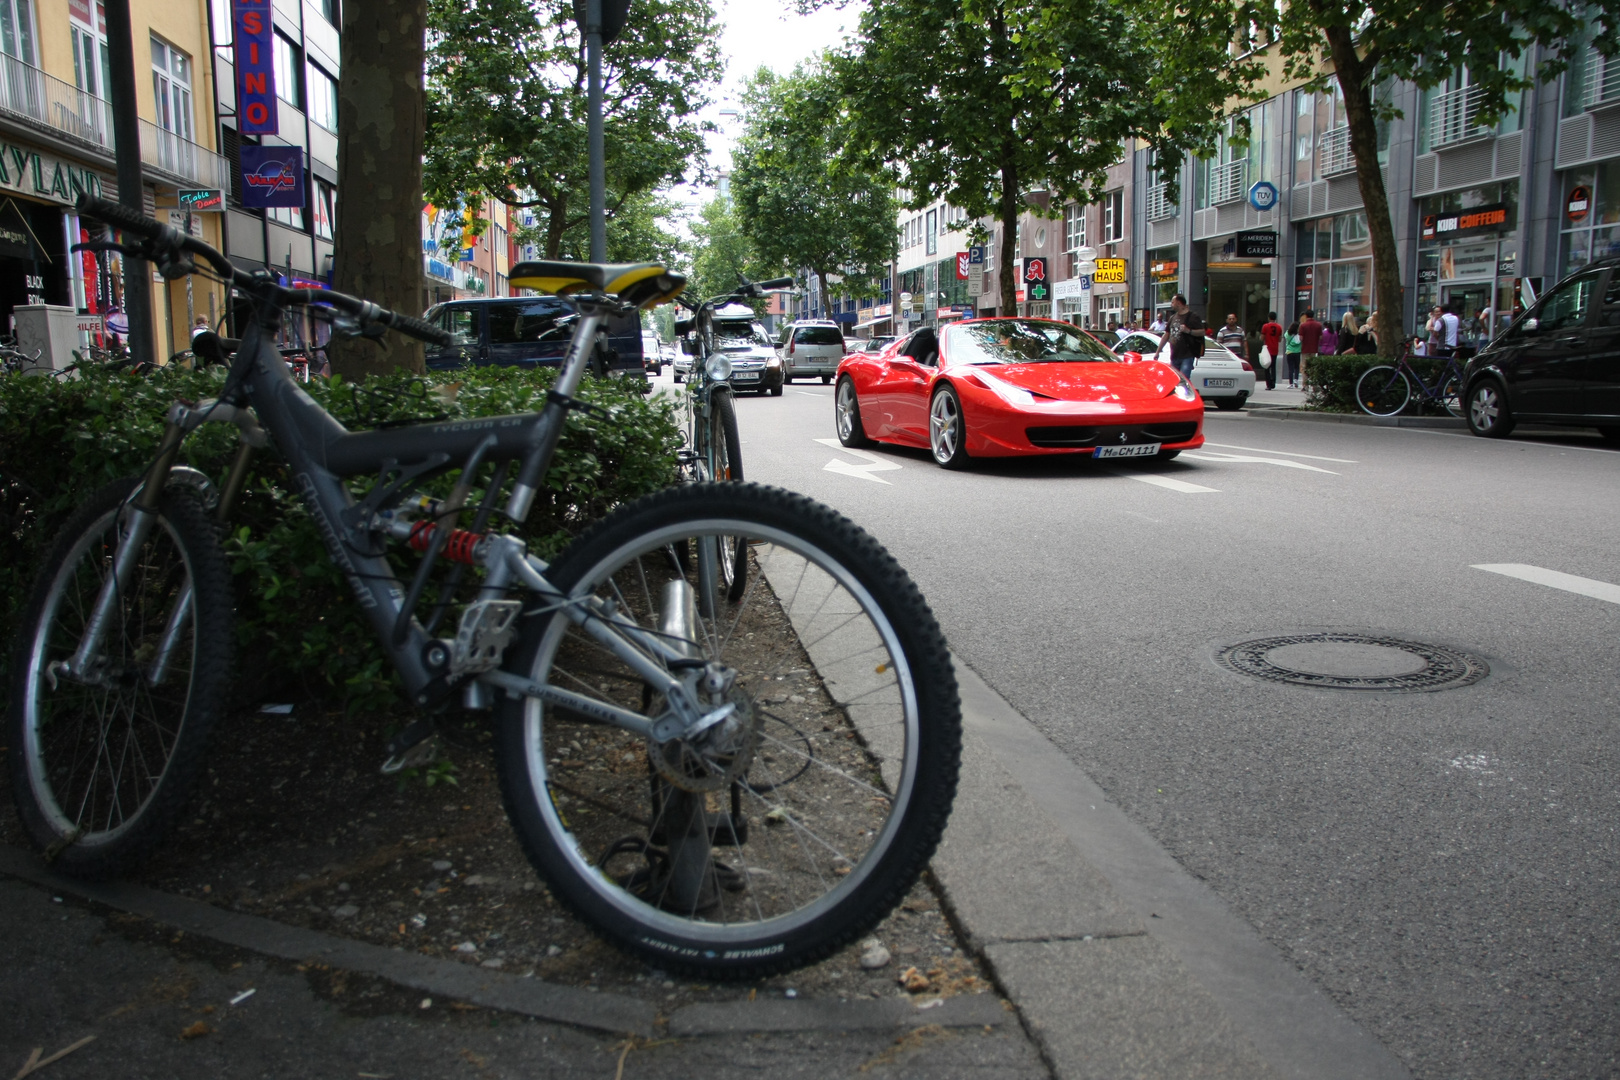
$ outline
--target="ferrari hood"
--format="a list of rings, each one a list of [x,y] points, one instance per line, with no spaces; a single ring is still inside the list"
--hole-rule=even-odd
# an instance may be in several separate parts
[[[976,366],[972,370],[1044,397],[1061,401],[1105,403],[1158,400],[1170,394],[1178,382],[1178,373],[1168,365],[1157,363],[1121,363],[1087,362],[1083,363],[1047,363],[1012,365]]]

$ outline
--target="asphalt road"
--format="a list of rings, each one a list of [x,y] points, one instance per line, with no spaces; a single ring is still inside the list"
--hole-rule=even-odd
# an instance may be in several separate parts
[[[1101,465],[1077,458],[986,462],[966,473],[945,473],[922,452],[883,447],[852,453],[835,445],[830,387],[790,385],[782,398],[743,398],[738,408],[747,478],[806,492],[839,508],[883,540],[921,585],[958,655],[1040,728],[1135,819],[1420,1077],[1587,1077],[1620,1075],[1620,938],[1614,897],[1620,870],[1620,702],[1616,666],[1620,602],[1620,456],[1584,433],[1489,442],[1460,433],[1306,423],[1209,412],[1205,448],[1171,463]],[[1492,674],[1475,685],[1429,693],[1375,693],[1285,686],[1238,675],[1213,662],[1218,647],[1254,637],[1317,630],[1356,631],[1448,646],[1486,659]],[[1475,567],[1514,563],[1608,584],[1609,600]]]

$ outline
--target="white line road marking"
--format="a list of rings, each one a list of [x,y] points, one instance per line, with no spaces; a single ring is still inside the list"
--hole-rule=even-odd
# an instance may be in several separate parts
[[[1118,475],[1126,475],[1135,480],[1177,492],[1192,494],[1197,493],[1218,493],[1219,489],[1210,488],[1165,476],[1136,474],[1114,474]]]
[[[1549,569],[1526,564],[1473,564],[1472,568],[1494,573],[1568,592],[1613,603],[1620,604],[1620,585],[1568,574]]]
[[[1240,450],[1289,457],[1294,457],[1338,463],[1359,463],[1354,460],[1280,451],[1227,444],[1220,444],[1206,441],[1204,447],[1218,447],[1224,449]]]
[[[1211,453],[1200,453],[1184,450],[1183,456],[1191,459],[1223,463],[1262,463],[1333,475],[1341,475],[1335,472],[1299,462],[1244,455],[1234,455],[1217,452]]]
[[[793,391],[797,394],[819,398],[823,397],[825,395],[799,390]]]
[[[877,472],[899,470],[903,467],[869,452],[844,447],[835,439],[822,438],[815,441],[854,456],[866,459],[868,463],[859,465],[835,458],[824,466],[824,470],[888,485],[890,482],[873,474]]]

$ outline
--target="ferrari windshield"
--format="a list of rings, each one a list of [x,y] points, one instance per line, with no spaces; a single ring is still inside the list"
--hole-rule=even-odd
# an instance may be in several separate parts
[[[1120,358],[1100,342],[1077,328],[1055,321],[1010,318],[974,321],[945,328],[946,354],[951,363],[972,365],[1087,362],[1118,362]]]

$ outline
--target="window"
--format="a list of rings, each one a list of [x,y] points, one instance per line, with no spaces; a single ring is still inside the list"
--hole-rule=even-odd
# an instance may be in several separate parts
[[[29,64],[36,64],[33,22],[28,0],[0,0],[0,47],[6,55],[20,59]]]
[[[265,212],[271,220],[301,231],[305,229],[305,216],[303,208],[269,208]]]
[[[1065,250],[1070,252],[1087,245],[1086,207],[1071,203],[1064,207],[1065,223]]]
[[[278,32],[274,34],[274,72],[276,95],[283,101],[295,108],[303,109],[301,66],[299,59],[299,48]]]
[[[1538,328],[1541,332],[1581,329],[1585,327],[1599,273],[1585,275],[1567,283],[1544,299],[1540,305]]]
[[[1102,220],[1101,241],[1106,244],[1123,242],[1125,229],[1123,202],[1123,188],[1104,195],[1102,206]]]
[[[315,235],[320,239],[333,240],[335,223],[334,209],[335,191],[332,186],[317,180],[314,184],[314,201],[313,210]]]
[[[477,309],[470,307],[448,307],[434,321],[453,338],[452,347],[477,346]]]
[[[336,132],[338,125],[338,89],[336,81],[316,64],[309,62],[305,66],[307,81],[309,119],[329,131]]]
[[[232,0],[209,0],[209,10],[213,39],[212,43],[214,47],[225,47],[231,45],[234,39],[232,23],[233,5]]]
[[[936,210],[929,210],[926,215],[925,236],[925,254],[937,254],[938,220]]]
[[[489,318],[489,341],[490,345],[548,342],[566,343],[571,336],[574,323],[572,308],[564,301],[550,297],[521,303],[490,305],[487,310]],[[482,271],[478,271],[478,280],[482,284]]]
[[[192,115],[191,62],[188,56],[156,37],[151,37],[151,46],[155,101],[158,127],[188,142],[192,140]]]
[[[314,0],[313,5],[325,20],[335,27],[340,25],[337,0]]]

